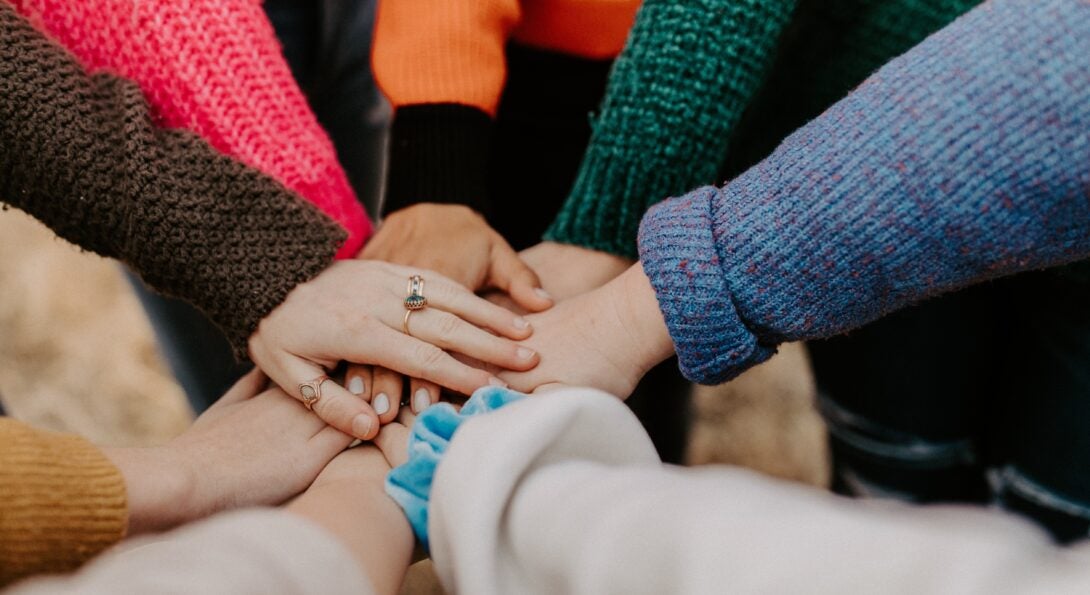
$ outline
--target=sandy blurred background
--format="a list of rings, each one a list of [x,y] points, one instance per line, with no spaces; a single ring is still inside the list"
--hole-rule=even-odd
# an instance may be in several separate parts
[[[8,414],[39,426],[78,433],[100,444],[131,445],[161,443],[185,430],[192,416],[181,392],[159,358],[149,324],[116,263],[74,248],[22,213],[12,210],[0,212],[0,397]],[[776,357],[723,387],[698,389],[694,402],[694,416],[688,455],[690,464],[729,463],[751,467],[781,477],[824,486],[828,475],[824,429],[812,406],[814,388],[803,347],[790,344]],[[419,593],[435,591],[434,583],[419,567],[407,583],[406,592]]]

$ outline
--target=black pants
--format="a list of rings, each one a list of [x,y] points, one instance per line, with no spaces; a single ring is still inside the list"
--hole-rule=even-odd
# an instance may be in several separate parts
[[[926,302],[842,337],[810,344],[822,398],[821,407],[829,424],[838,490],[848,493],[884,495],[920,502],[991,502],[1034,518],[1061,542],[1086,537],[1090,523],[1090,343],[1090,283],[1060,270],[1026,274]]]

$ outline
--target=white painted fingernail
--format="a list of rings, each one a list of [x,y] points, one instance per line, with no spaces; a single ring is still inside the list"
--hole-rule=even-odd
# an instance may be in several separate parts
[[[489,386],[494,386],[506,388],[508,384],[498,378],[493,377],[488,380]]]
[[[385,393],[379,393],[373,400],[373,407],[378,415],[382,415],[386,413],[390,410],[390,404],[389,399]]]
[[[531,324],[524,318],[520,317],[515,319],[514,326],[518,329],[523,330],[529,328]]]
[[[413,399],[413,411],[418,414],[431,405],[430,396],[427,390],[422,387],[415,392]]]
[[[352,431],[355,436],[359,438],[367,436],[372,427],[372,418],[366,414],[359,414],[354,419],[352,423]]]
[[[361,395],[364,393],[365,387],[364,383],[361,377],[355,376],[349,381],[348,390],[353,394],[357,395]]]
[[[535,293],[540,297],[549,300],[553,300],[550,294],[542,288],[536,288]]]
[[[521,347],[517,350],[517,354],[520,359],[529,359],[534,356],[535,352],[527,347]]]

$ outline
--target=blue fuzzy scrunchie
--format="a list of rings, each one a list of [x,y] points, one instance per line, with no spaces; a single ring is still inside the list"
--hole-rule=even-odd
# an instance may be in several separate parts
[[[426,551],[430,551],[428,537],[428,505],[434,474],[459,426],[469,418],[496,410],[512,402],[524,399],[526,395],[509,389],[496,387],[487,387],[477,390],[459,412],[447,403],[440,403],[430,407],[417,417],[410,433],[407,462],[391,470],[386,479],[385,490],[403,509],[416,535]]]

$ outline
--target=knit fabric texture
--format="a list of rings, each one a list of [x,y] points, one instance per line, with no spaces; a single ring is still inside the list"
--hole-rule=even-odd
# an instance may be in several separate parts
[[[632,258],[637,256],[636,237],[640,219],[651,204],[715,180],[724,160],[735,152],[758,157],[744,162],[747,166],[767,155],[783,137],[818,114],[889,59],[900,54],[975,5],[979,0],[705,0],[695,1],[647,0],[637,17],[628,44],[617,61],[600,113],[593,120],[594,132],[575,183],[561,212],[545,235],[546,239],[579,245]]]
[[[386,484],[386,493],[402,507],[418,539],[426,551],[429,547],[428,532],[428,509],[431,490],[436,470],[459,427],[470,418],[499,409],[510,403],[523,399],[526,395],[509,389],[494,387],[485,387],[476,391],[459,411],[448,403],[440,403],[427,409],[417,417],[411,430],[408,447],[408,460],[388,473]]]
[[[390,132],[387,174],[382,213],[387,214],[422,202],[465,205],[485,216],[488,210],[488,168],[493,132],[493,121],[484,111],[465,105],[445,103],[404,106],[396,111]]]
[[[127,527],[126,484],[119,471],[100,450],[81,438],[37,430],[11,419],[0,417],[0,588],[18,579],[40,573],[70,571],[121,539]]]
[[[455,104],[477,108],[489,116],[495,116],[506,77],[505,47],[511,39],[536,48],[593,59],[612,58],[620,51],[640,3],[636,0],[402,0],[395,2],[379,2],[374,37],[373,66],[376,82],[396,110],[408,105]]]
[[[654,287],[686,375],[697,382],[718,383],[769,357],[779,342],[830,336],[857,327],[912,302],[1002,275],[1069,262],[1090,255],[1090,73],[1090,4],[1084,0],[993,0],[977,8],[883,68],[850,95],[784,141],[771,156],[720,189],[705,187],[652,208],[640,229],[640,256]]]
[[[331,263],[346,235],[338,225],[275,181],[216,151],[191,132],[155,128],[139,86],[105,72],[89,76],[72,56],[20,17],[9,4],[0,2],[0,201],[28,212],[66,239],[83,248],[128,263],[153,289],[185,299],[201,309],[224,330],[241,358],[245,355],[246,343],[259,321],[281,302],[294,287],[318,274]]]
[[[89,71],[109,71],[136,81],[144,92],[157,125],[195,131],[217,149],[268,174],[321,209],[348,230],[350,236],[339,251],[339,257],[354,257],[371,231],[371,225],[336,157],[334,147],[308,106],[283,57],[274,32],[258,1],[242,0],[11,0],[20,12],[74,53]]]
[[[379,3],[374,38],[373,66],[376,82],[395,109],[389,144],[388,174],[383,213],[388,213],[422,202],[466,205],[487,217],[489,208],[490,148],[494,132],[492,123],[506,94],[510,73],[511,48],[516,45],[546,54],[589,60],[610,60],[620,52],[641,0],[402,0]],[[559,88],[570,89],[580,82],[578,78],[562,80]]]
[[[781,32],[789,20],[796,0],[698,0],[686,3],[673,0],[646,0],[639,12],[628,43],[614,67],[600,115],[594,121],[592,139],[568,201],[545,237],[553,240],[579,243],[588,247],[633,256],[637,226],[650,201],[683,192],[696,184],[712,182],[723,154],[724,140],[763,78]]]
[[[807,123],[859,85],[863,80],[891,59],[907,51],[933,33],[979,4],[982,0],[799,0],[795,15],[780,41],[775,59],[764,83],[726,140],[726,158],[717,180],[730,180],[770,154],[786,136]],[[693,188],[709,181],[694,179]]]

